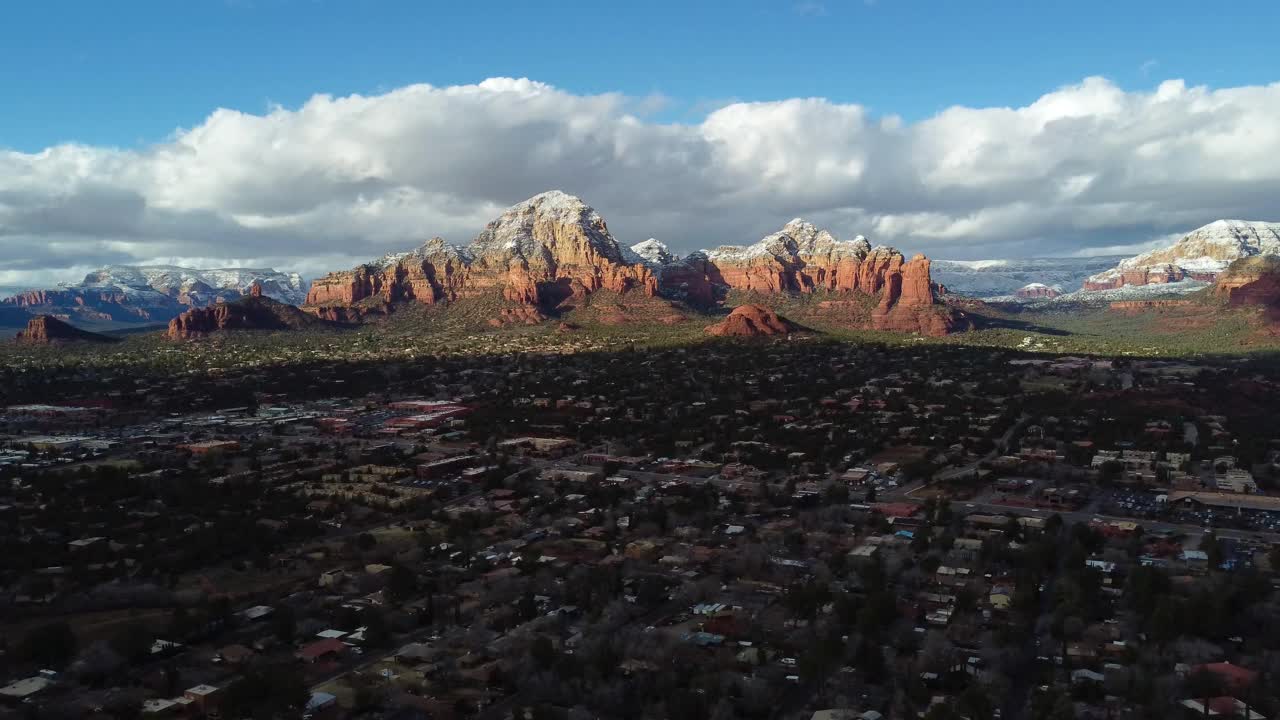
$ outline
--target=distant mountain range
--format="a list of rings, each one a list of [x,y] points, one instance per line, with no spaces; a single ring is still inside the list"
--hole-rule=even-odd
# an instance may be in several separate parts
[[[1013,297],[1020,290],[1036,284],[1044,285],[1063,293],[1070,293],[1079,290],[1090,276],[1114,267],[1124,256],[1098,256],[1096,257],[1005,259],[968,261],[950,260],[935,260],[932,265],[933,279],[952,293],[980,298]]]
[[[371,314],[384,315],[405,304],[447,303],[492,292],[517,308],[503,311],[512,318],[536,322],[599,290],[673,302],[671,317],[718,304],[730,296],[797,295],[818,292],[859,294],[876,298],[874,313],[863,303],[834,299],[815,304],[816,311],[840,316],[850,327],[941,334],[969,325],[955,304],[945,303],[938,291],[996,302],[1047,303],[1134,301],[1188,293],[1209,286],[1235,260],[1280,256],[1280,224],[1223,219],[1197,229],[1171,245],[1128,258],[1121,256],[931,261],[920,254],[909,260],[894,248],[873,245],[861,235],[844,241],[798,217],[751,245],[725,245],[679,256],[653,237],[629,248],[617,242],[598,213],[578,198],[551,190],[509,208],[467,245],[454,245],[435,237],[418,247],[320,278],[306,288],[300,275],[267,269],[195,269],[176,266],[109,266],[87,275],[82,282],[45,290],[0,288],[0,327],[25,327],[33,317],[46,315],[93,331],[166,323],[192,310],[236,301],[254,294],[301,308],[319,319],[350,325]],[[225,314],[195,319],[178,337],[204,333],[203,327],[259,327],[267,320]]]
[[[1212,282],[1234,261],[1250,257],[1280,255],[1280,223],[1233,220],[1219,220],[1192,231],[1170,246],[1153,250],[1121,261],[1114,267],[1088,278],[1084,285],[1085,290],[1105,290],[1131,286],[1157,285],[1178,282],[1189,279],[1207,283]]]
[[[48,315],[83,327],[100,328],[166,323],[188,309],[246,297],[254,285],[260,285],[264,294],[289,304],[302,304],[306,293],[303,280],[299,275],[282,273],[269,269],[223,268],[219,269],[195,269],[176,266],[136,266],[112,265],[88,274],[81,283],[63,285],[51,289],[19,290],[0,299],[0,326],[23,326],[31,316]]]

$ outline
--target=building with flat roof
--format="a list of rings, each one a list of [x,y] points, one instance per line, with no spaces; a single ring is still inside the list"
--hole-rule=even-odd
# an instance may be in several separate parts
[[[35,676],[15,681],[0,689],[0,699],[20,702],[36,695],[54,683],[51,679],[43,676]]]
[[[1217,492],[1177,491],[1169,494],[1167,500],[1169,504],[1183,504],[1200,505],[1217,508],[1243,510],[1266,511],[1280,511],[1280,497],[1255,494],[1245,494]]]

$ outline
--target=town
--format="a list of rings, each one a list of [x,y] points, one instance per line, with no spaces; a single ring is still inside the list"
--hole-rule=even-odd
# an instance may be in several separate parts
[[[1048,356],[937,345],[887,347],[795,337],[749,345],[715,342],[634,352],[443,354],[389,360],[259,364],[176,373],[71,367],[44,376],[11,376],[0,413],[0,639],[0,717],[45,718],[752,718],[1275,718],[1280,704],[1271,689],[1280,672],[1280,429],[1274,421],[1280,385],[1251,359],[1204,361]]]

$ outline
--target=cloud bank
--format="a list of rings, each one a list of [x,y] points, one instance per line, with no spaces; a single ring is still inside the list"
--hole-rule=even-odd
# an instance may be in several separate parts
[[[299,108],[276,107],[260,115],[219,108],[201,124],[141,150],[67,144],[31,154],[0,150],[0,286],[64,279],[105,263],[168,261],[207,265],[270,265],[315,275],[438,235],[462,244],[508,204],[553,187],[582,196],[605,216],[619,239],[630,244],[654,235],[679,250],[752,241],[799,215],[837,231],[943,257],[1067,255],[1142,243],[1222,217],[1277,220],[1280,189],[1280,84],[1210,90],[1169,80],[1150,91],[1126,91],[1100,77],[1050,92],[1023,108],[950,108],[916,123],[819,98],[729,104],[694,124],[658,122],[645,114],[647,100],[615,94],[579,95],[531,80],[498,78],[467,86],[412,85],[375,96],[315,96]]]

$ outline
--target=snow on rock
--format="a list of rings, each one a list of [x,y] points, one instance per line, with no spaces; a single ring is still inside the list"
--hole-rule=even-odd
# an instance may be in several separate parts
[[[747,246],[723,245],[704,252],[712,262],[737,264],[750,262],[757,259],[770,257],[781,260],[797,257],[803,258],[822,257],[837,261],[844,258],[864,259],[872,250],[867,239],[860,235],[849,241],[839,241],[830,232],[800,218],[794,218],[779,231],[766,236],[754,244]]]
[[[1174,298],[1196,292],[1210,286],[1210,283],[1189,278],[1183,280],[1167,283],[1143,285],[1127,285],[1117,288],[1101,290],[1080,290],[1051,297],[1026,297],[1015,294],[987,297],[983,300],[993,303],[1016,303],[1033,308],[1038,307],[1051,308],[1057,306],[1080,305],[1105,305],[1112,302],[1169,298]]]
[[[1020,288],[1034,284],[1041,284],[1058,288],[1063,292],[1071,292],[1080,289],[1087,278],[1094,274],[1113,267],[1123,256],[1099,256],[1094,257],[1032,258],[969,260],[935,260],[932,265],[932,273],[935,280],[946,287],[949,293],[979,298],[1001,298],[1014,296]]]
[[[642,263],[659,266],[670,264],[677,259],[670,251],[667,245],[653,238],[650,238],[642,242],[634,245],[623,251],[627,256],[627,261],[633,263]]]
[[[1233,261],[1246,257],[1280,255],[1280,223],[1259,222],[1236,220],[1219,220],[1190,232],[1171,246],[1156,249],[1121,261],[1114,267],[1090,277],[1085,284],[1086,290],[1105,290],[1134,285],[1160,284],[1180,281],[1186,278],[1210,282]]]
[[[210,300],[227,291],[246,296],[255,284],[261,285],[266,293],[284,302],[295,304],[303,302],[306,292],[303,280],[297,273],[282,273],[271,269],[251,268],[225,268],[201,269],[167,265],[148,265],[144,266],[112,265],[88,274],[80,284],[60,286],[67,290],[112,291],[126,296],[144,298],[158,296],[174,297],[180,295],[198,297],[204,295]]]

